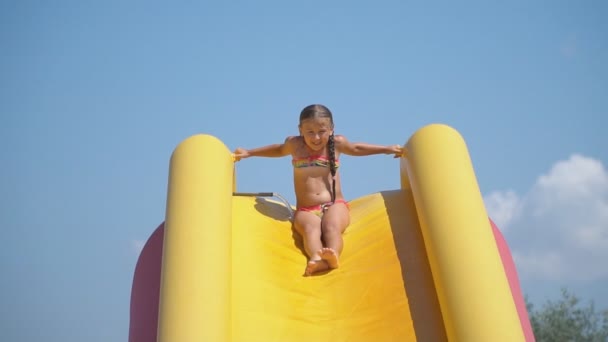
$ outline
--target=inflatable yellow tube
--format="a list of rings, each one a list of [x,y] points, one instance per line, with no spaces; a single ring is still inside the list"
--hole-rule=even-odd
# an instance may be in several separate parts
[[[196,135],[185,140],[175,149],[170,162],[169,179],[163,251],[158,330],[158,341],[193,341],[231,341],[231,318],[230,313],[231,291],[231,268],[232,244],[231,233],[232,217],[233,161],[229,150],[217,138],[207,135]]]
[[[449,340],[456,341],[523,341],[524,337],[518,315],[500,257],[465,143],[459,133],[445,125],[436,124],[424,127],[414,134],[407,143],[408,157],[402,164],[402,183],[410,186],[412,190],[446,329]]]

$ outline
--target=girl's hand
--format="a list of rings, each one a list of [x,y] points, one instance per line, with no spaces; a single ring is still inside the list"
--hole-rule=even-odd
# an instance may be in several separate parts
[[[234,158],[235,161],[239,161],[244,158],[247,158],[251,156],[248,150],[247,150],[243,148],[237,148],[234,152],[233,154]]]
[[[394,154],[394,158],[399,158],[403,156],[404,156],[405,152],[404,148],[400,145],[394,145],[390,146],[390,153],[388,154]]]

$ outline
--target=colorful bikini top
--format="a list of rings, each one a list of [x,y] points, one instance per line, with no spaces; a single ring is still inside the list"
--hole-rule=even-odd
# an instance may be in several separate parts
[[[321,167],[325,167],[330,168],[330,163],[329,159],[323,156],[318,155],[316,156],[312,156],[304,158],[292,159],[292,164],[294,168],[302,168],[316,166]],[[338,159],[335,160],[336,170],[339,166],[339,161]]]

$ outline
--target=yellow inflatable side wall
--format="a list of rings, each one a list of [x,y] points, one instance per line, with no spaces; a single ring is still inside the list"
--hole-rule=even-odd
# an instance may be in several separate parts
[[[171,158],[169,173],[169,178],[162,265],[158,336],[158,341],[231,341],[231,268],[232,246],[231,231],[232,217],[233,163],[230,151],[216,138],[206,135],[196,135],[182,142],[175,150]]]
[[[409,155],[401,161],[401,189],[372,194],[351,201],[351,224],[344,235],[345,245],[339,269],[313,277],[302,277],[306,260],[300,239],[292,230],[288,211],[283,203],[263,198],[232,196],[235,184],[232,158],[229,149],[213,136],[199,135],[188,138],[177,147],[171,159],[165,228],[159,315],[158,340],[163,342],[184,341],[345,341],[524,341],[523,334],[465,145],[458,133],[444,125],[430,125],[415,133],[407,143]]]
[[[455,341],[524,341],[524,336],[517,312],[475,175],[464,140],[455,130],[447,126],[435,124],[425,127],[414,134],[407,143],[408,157],[402,165],[402,175],[407,173],[414,197],[435,284],[449,339]]]

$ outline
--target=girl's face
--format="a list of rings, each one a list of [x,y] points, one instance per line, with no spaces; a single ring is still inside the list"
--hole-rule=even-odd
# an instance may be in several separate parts
[[[301,121],[299,128],[300,134],[304,139],[307,146],[314,151],[320,151],[324,149],[328,142],[330,136],[333,132],[333,128],[329,118],[309,118]]]

